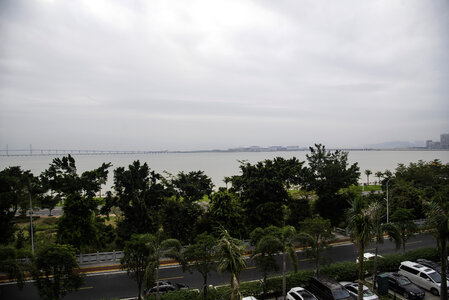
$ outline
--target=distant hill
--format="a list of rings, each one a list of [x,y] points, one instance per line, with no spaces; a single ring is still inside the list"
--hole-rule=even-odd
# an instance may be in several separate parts
[[[375,144],[366,145],[365,148],[380,149],[401,149],[408,148],[425,147],[425,143],[422,141],[409,142],[407,141],[388,141],[390,142],[386,142]]]

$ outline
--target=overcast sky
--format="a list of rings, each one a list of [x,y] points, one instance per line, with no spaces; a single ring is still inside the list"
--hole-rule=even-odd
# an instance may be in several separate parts
[[[225,0],[221,1],[155,0],[114,1],[110,0],[60,1],[0,0],[0,148],[32,148],[143,150],[160,150],[223,149],[240,146],[298,145],[309,146],[319,142],[329,147],[354,147],[388,141],[410,141],[439,140],[439,135],[449,131],[449,0],[364,1],[356,0],[278,0]]]

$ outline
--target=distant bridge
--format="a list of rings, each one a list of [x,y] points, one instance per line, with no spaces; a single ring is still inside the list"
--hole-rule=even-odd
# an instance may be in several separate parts
[[[80,150],[48,149],[34,149],[30,147],[29,149],[6,149],[0,150],[0,156],[48,156],[73,155],[106,155],[129,154],[160,154],[166,153],[170,152],[166,150],[160,151],[130,151],[108,150]]]

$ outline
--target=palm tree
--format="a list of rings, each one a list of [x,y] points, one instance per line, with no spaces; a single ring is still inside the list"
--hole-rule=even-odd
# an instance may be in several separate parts
[[[418,227],[413,221],[414,216],[413,212],[413,208],[408,209],[400,207],[395,210],[395,211],[391,216],[391,220],[393,224],[397,229],[399,233],[402,245],[402,249],[403,255],[405,252],[406,242],[411,238],[418,229]]]
[[[298,260],[295,248],[294,242],[298,240],[298,236],[296,230],[293,226],[285,226],[281,228],[278,237],[280,242],[282,246],[283,262],[282,272],[283,280],[282,278],[283,295],[283,299],[286,300],[286,279],[287,253],[291,263],[294,268],[294,271],[297,272],[298,266]]]
[[[378,245],[383,244],[384,240],[384,233],[386,233],[395,241],[396,249],[397,250],[401,247],[401,240],[399,232],[395,226],[391,224],[382,224],[381,219],[383,218],[383,214],[384,208],[380,202],[375,201],[370,204],[367,209],[367,212],[370,218],[371,223],[372,223],[375,242],[375,252],[373,269],[373,273],[374,277],[373,284],[374,289],[376,289],[377,271]]]
[[[369,177],[372,173],[372,171],[368,169],[365,170],[365,174],[367,177],[367,185],[369,185]]]
[[[154,276],[156,283],[156,299],[159,300],[160,299],[159,288],[159,276],[160,260],[163,258],[170,258],[174,259],[178,261],[182,261],[181,250],[182,247],[180,242],[176,239],[163,239],[163,230],[159,229],[156,235],[151,235],[151,241],[147,242],[150,249],[150,256],[149,254],[150,262],[147,266],[145,274],[148,283],[154,274]]]
[[[239,240],[231,237],[227,230],[222,229],[221,236],[217,246],[218,269],[220,272],[225,271],[231,273],[231,282],[230,280],[231,288],[231,300],[241,300],[240,290],[239,292],[240,285],[239,278],[240,273],[246,266],[244,258],[244,247],[243,243]]]
[[[380,185],[381,181],[382,176],[383,178],[383,173],[381,171],[377,171],[375,174],[375,176],[378,178],[378,182]]]
[[[447,268],[447,259],[448,255],[447,250],[447,242],[449,238],[449,201],[441,199],[434,199],[432,202],[426,203],[426,208],[425,213],[427,218],[427,222],[434,228],[435,228],[437,233],[438,239],[441,249],[440,248],[441,258],[441,276],[443,279],[441,282],[440,295],[441,300],[448,300],[447,286],[447,282],[448,281],[444,280],[447,276],[446,272]]]
[[[282,286],[283,284],[283,297],[285,300],[286,294],[286,280],[287,258],[287,254],[296,273],[298,266],[298,260],[295,249],[294,243],[299,240],[299,237],[294,226],[286,226],[281,228],[274,226],[270,226],[264,229],[257,227],[251,234],[251,243],[257,247],[263,248],[265,252],[272,251],[277,251],[282,253],[283,259],[282,271],[283,277]],[[262,240],[263,244],[259,245]]]
[[[358,284],[358,299],[363,299],[363,292],[364,270],[364,254],[365,248],[372,239],[373,235],[373,228],[369,213],[366,207],[366,203],[362,197],[357,197],[350,203],[350,207],[347,211],[348,229],[350,233],[351,238],[358,248],[359,265]]]
[[[306,257],[312,259],[315,263],[315,270],[316,274],[319,274],[320,263],[323,259],[321,256],[321,252],[325,249],[329,248],[329,244],[333,241],[335,237],[332,233],[332,228],[330,220],[317,216],[313,218],[306,218],[304,221],[300,222],[300,226],[301,230],[298,236],[301,243],[304,247],[303,252]]]

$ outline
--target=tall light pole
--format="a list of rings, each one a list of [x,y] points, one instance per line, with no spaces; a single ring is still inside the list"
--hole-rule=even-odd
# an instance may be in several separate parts
[[[386,189],[387,193],[386,197],[387,205],[387,223],[389,223],[389,181],[392,179],[390,178],[389,178],[386,183]]]
[[[32,204],[31,189],[31,185],[29,180],[28,182],[28,190],[30,205],[30,232],[31,238],[32,254],[33,258],[34,256],[34,243],[33,222],[32,218],[33,214]]]

